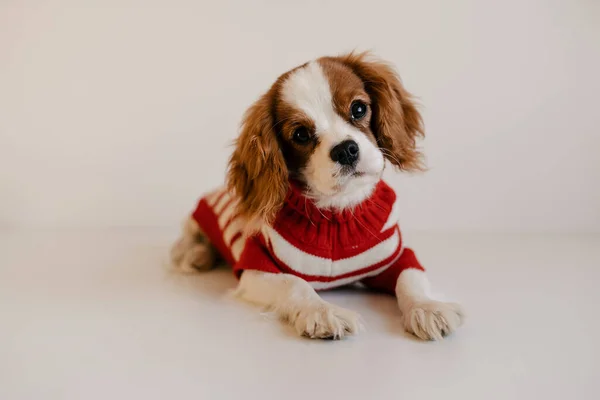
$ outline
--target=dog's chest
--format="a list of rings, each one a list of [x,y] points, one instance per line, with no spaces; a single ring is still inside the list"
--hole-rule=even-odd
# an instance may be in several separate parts
[[[371,270],[375,267],[382,266],[396,253],[401,245],[400,232],[396,226],[381,232],[376,233],[371,230],[352,224],[324,224],[307,226],[300,221],[293,221],[265,228],[262,234],[269,252],[281,269],[294,273],[308,276],[337,277],[359,273],[363,270]]]

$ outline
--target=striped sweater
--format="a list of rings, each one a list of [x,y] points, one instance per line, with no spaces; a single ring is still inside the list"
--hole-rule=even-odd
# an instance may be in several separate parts
[[[404,248],[398,224],[398,206],[395,192],[384,182],[380,180],[370,198],[352,209],[336,212],[317,208],[295,183],[291,183],[285,203],[272,225],[263,227],[262,231],[248,237],[244,235],[245,220],[235,214],[236,199],[223,188],[215,191],[200,200],[192,216],[226,261],[232,265],[235,273],[239,277],[244,270],[257,270],[274,273],[288,273],[301,277],[318,290],[336,287],[358,282],[377,290],[394,293],[397,278],[404,269],[411,268],[423,269],[411,249]]]

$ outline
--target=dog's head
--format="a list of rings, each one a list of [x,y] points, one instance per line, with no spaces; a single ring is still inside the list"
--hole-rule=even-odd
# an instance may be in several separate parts
[[[247,111],[242,124],[242,129],[229,165],[228,186],[239,198],[238,212],[250,219],[258,219],[267,223],[271,222],[284,202],[290,179],[298,181],[318,207],[340,209],[354,206],[368,197],[381,177],[384,167],[384,158],[399,169],[408,171],[421,169],[420,154],[416,146],[416,137],[423,135],[422,120],[409,93],[405,90],[393,68],[383,62],[371,59],[368,54],[351,54],[338,57],[324,57],[298,67],[280,76],[270,89]]]

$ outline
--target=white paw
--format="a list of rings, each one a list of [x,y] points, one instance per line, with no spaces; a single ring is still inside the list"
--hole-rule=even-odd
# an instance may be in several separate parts
[[[178,265],[181,261],[184,255],[186,250],[189,246],[188,242],[184,238],[180,238],[172,245],[170,252],[171,261],[174,265]]]
[[[360,318],[358,314],[352,311],[324,302],[320,302],[315,305],[310,305],[300,309],[290,316],[290,321],[300,335],[306,336],[310,338],[331,339],[337,340],[357,333],[360,328]]]
[[[178,243],[174,246],[172,253],[173,264],[182,272],[191,273],[200,270],[208,270],[214,266],[216,259],[216,254],[214,249],[210,244],[193,242],[193,244],[186,246],[184,244]],[[185,246],[185,248],[180,248]]]
[[[455,331],[462,323],[464,318],[464,314],[461,306],[455,303],[447,303],[432,300],[413,304],[403,316],[404,320],[404,326],[407,331],[424,340],[440,340],[445,336]]]

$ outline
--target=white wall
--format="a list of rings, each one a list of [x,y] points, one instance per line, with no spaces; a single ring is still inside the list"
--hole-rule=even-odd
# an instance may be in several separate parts
[[[429,173],[411,178],[390,175],[390,179],[404,200],[404,227],[408,229],[461,230],[600,231],[600,8],[595,0],[551,1],[373,1],[156,1],[106,0],[34,2],[0,1],[0,227],[175,226],[202,192],[222,182],[231,140],[235,137],[241,113],[282,72],[315,56],[369,48],[396,64],[408,88],[421,98],[428,136],[423,145],[428,156]]]

